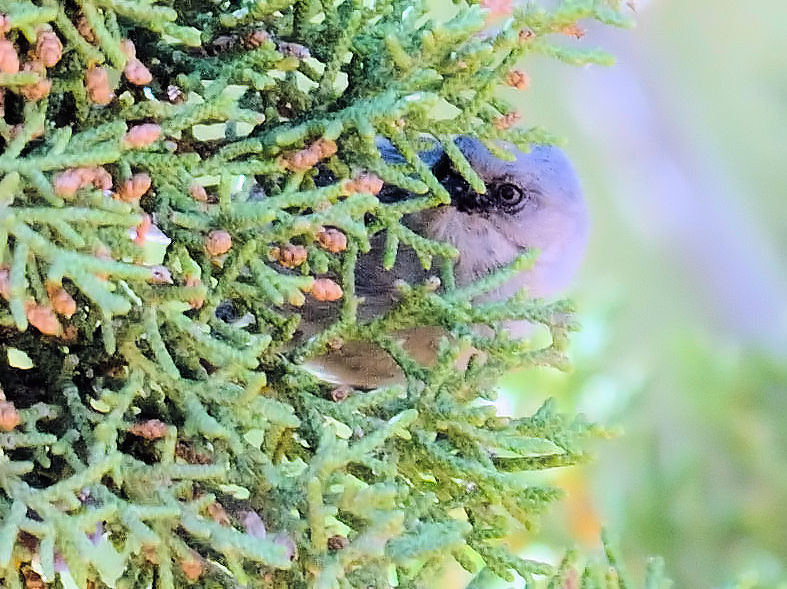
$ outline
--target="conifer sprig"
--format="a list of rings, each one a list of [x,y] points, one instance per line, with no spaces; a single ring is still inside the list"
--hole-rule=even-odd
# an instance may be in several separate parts
[[[0,2],[0,91],[2,98],[0,176],[0,579],[10,588],[57,582],[64,587],[177,587],[193,582],[205,587],[420,587],[451,558],[475,574],[474,587],[490,575],[551,578],[565,587],[570,568],[522,560],[499,542],[511,530],[530,523],[561,493],[527,478],[527,472],[584,461],[581,441],[603,430],[557,413],[549,401],[533,417],[510,420],[476,401],[494,397],[494,379],[511,366],[565,365],[566,334],[573,328],[569,305],[530,300],[523,292],[506,303],[474,304],[473,298],[500,283],[524,261],[469,287],[453,290],[449,267],[454,248],[422,237],[401,223],[405,215],[449,201],[447,192],[420,156],[425,134],[437,141],[472,186],[484,188],[450,138],[457,133],[476,135],[496,150],[498,138],[523,146],[550,138],[538,128],[512,129],[517,116],[494,95],[511,67],[534,52],[582,63],[603,61],[595,52],[577,52],[556,40],[585,18],[623,25],[616,1],[572,0],[549,12],[530,5],[495,34],[483,33],[485,13],[477,3],[460,4],[451,20],[436,19],[425,2],[248,0],[175,2],[110,0]],[[390,268],[402,248],[413,249],[424,265],[442,264],[446,289],[403,284],[401,303],[385,315],[359,321],[354,286],[355,263],[379,233],[385,234],[385,264]],[[407,374],[407,385],[369,391],[331,390],[297,363],[340,339],[380,345]],[[397,330],[428,323],[448,330],[434,366],[420,366],[396,341]],[[304,304],[337,304],[337,320],[299,348],[290,344]],[[547,326],[553,341],[540,349],[507,337],[501,323],[520,318]],[[377,197],[384,183],[412,193],[413,198],[393,203]],[[396,145],[402,161],[384,159],[377,146],[382,138]],[[465,371],[456,371],[457,358],[470,348],[478,352]],[[487,324],[484,337],[467,326]]]

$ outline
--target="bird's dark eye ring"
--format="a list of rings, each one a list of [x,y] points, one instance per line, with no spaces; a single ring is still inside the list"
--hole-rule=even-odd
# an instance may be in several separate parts
[[[503,183],[498,186],[495,193],[497,200],[503,205],[509,207],[516,206],[521,203],[525,195],[522,189],[515,185],[510,183]]]

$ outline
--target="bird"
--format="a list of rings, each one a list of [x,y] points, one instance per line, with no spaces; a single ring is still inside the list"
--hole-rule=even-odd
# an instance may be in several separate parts
[[[589,224],[587,208],[576,172],[563,151],[554,145],[533,145],[527,153],[509,143],[500,142],[499,147],[511,153],[511,162],[498,158],[478,139],[460,134],[453,140],[487,189],[477,192],[455,167],[445,151],[440,146],[419,154],[451,196],[451,203],[404,216],[403,223],[422,237],[451,244],[459,252],[454,264],[456,287],[467,286],[514,261],[521,254],[535,250],[539,253],[533,266],[518,273],[497,288],[478,297],[477,302],[504,301],[524,288],[532,298],[546,298],[561,292],[569,286],[579,266],[587,244]],[[424,283],[435,272],[425,269],[412,249],[401,246],[391,270],[384,269],[382,258],[384,234],[372,237],[370,252],[360,255],[356,267],[355,294],[363,299],[358,316],[364,321],[379,316],[395,305],[400,295],[396,285],[403,281],[410,284]],[[310,372],[329,383],[367,389],[404,383],[405,377],[401,369],[387,353],[366,341],[350,341],[308,361],[305,365]],[[418,362],[429,364],[435,360],[437,343],[447,332],[436,325],[405,329],[395,335]],[[324,306],[303,309],[301,335],[315,334],[330,321],[331,311]],[[380,139],[377,146],[384,160],[395,163],[405,161],[389,141]],[[380,194],[381,200],[391,202],[414,196],[397,187],[386,186]],[[533,326],[524,320],[508,322],[504,327],[514,337],[523,337]]]

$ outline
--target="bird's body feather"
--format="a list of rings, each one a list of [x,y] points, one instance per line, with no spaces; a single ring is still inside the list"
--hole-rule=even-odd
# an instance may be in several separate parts
[[[588,222],[583,198],[571,165],[559,149],[551,146],[537,146],[527,154],[507,145],[516,158],[510,162],[495,158],[478,140],[459,136],[457,145],[486,186],[486,193],[476,193],[450,164],[443,150],[435,149],[421,155],[452,195],[452,204],[409,215],[403,220],[410,228],[427,238],[450,243],[460,252],[454,267],[457,286],[467,285],[512,262],[521,254],[538,249],[539,255],[532,269],[521,272],[495,290],[478,298],[485,301],[504,300],[525,287],[533,297],[548,297],[566,288],[577,268],[585,246]],[[423,268],[415,252],[407,247],[400,247],[393,268],[385,271],[382,261],[384,236],[378,235],[373,238],[370,252],[359,257],[356,269],[356,294],[365,300],[359,311],[359,320],[365,321],[382,314],[396,304],[398,280],[417,285],[436,273]],[[402,371],[389,355],[379,348],[365,341],[349,341],[341,347],[309,361],[310,369],[328,382],[371,388],[403,381]],[[435,361],[437,342],[447,331],[435,325],[404,330],[395,334],[409,354],[425,365]],[[305,309],[301,337],[312,335],[325,325],[336,307],[323,306]],[[377,144],[384,158],[393,163],[403,161],[401,155],[388,142],[382,141]],[[404,199],[411,195],[391,186],[385,193],[386,200]],[[507,328],[515,335],[522,335],[528,327],[524,322],[512,322]]]

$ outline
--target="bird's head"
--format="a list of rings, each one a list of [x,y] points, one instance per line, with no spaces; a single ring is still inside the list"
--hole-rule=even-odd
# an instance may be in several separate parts
[[[547,145],[534,146],[528,154],[509,144],[500,144],[515,157],[511,162],[497,158],[478,140],[463,135],[455,139],[457,145],[486,186],[486,192],[476,192],[454,167],[444,153],[433,166],[433,172],[450,194],[452,201],[450,205],[434,209],[423,219],[422,231],[428,237],[452,243],[460,252],[456,268],[458,283],[468,283],[510,262],[523,252],[535,249],[540,252],[536,266],[505,290],[510,291],[527,286],[533,296],[547,296],[566,287],[577,268],[586,244],[588,229],[587,211],[575,172],[569,161],[559,148]]]

